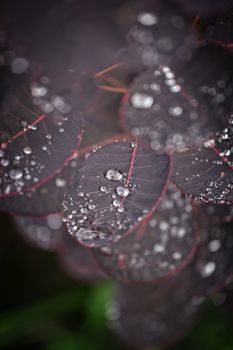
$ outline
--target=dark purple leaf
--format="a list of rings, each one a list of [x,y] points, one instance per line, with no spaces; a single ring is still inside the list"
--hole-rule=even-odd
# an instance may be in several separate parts
[[[93,250],[93,253],[102,268],[109,276],[126,283],[145,282],[161,282],[166,278],[174,276],[189,263],[195,252],[198,237],[193,227],[192,218],[192,205],[190,200],[181,195],[181,193],[170,189],[163,198],[160,205],[157,210],[150,218],[146,219],[136,231],[130,235],[109,247],[103,247]]]
[[[160,286],[134,286],[120,286],[117,291],[115,297],[108,307],[107,314],[109,320],[110,326],[115,334],[119,336],[123,341],[134,348],[143,349],[151,346],[158,347],[166,347],[182,338],[190,331],[196,320],[198,308],[192,303],[192,299],[181,289],[169,284],[165,284]]]
[[[52,78],[52,85],[58,89],[78,85],[80,75],[87,71],[98,71],[112,65],[115,59],[117,51],[121,49],[125,44],[125,38],[118,29],[114,19],[115,13],[118,7],[111,4],[107,5],[98,4],[92,1],[82,1],[82,3],[75,1],[71,3],[57,3],[47,9],[47,12],[41,20],[34,36],[36,40],[30,47],[34,57],[41,63],[49,73]]]
[[[69,183],[75,171],[80,168],[83,162],[90,152],[97,147],[110,143],[125,137],[124,135],[120,135],[114,138],[105,139],[102,143],[90,145],[85,147],[80,147],[71,158],[67,165],[62,168],[60,172],[56,174],[53,178],[38,188],[22,193],[17,196],[9,196],[0,199],[0,211],[9,213],[13,215],[38,217],[45,216],[52,213],[58,213],[62,211],[62,202]],[[83,142],[86,143],[87,139],[85,136]]]
[[[19,234],[24,240],[32,246],[48,251],[54,251],[57,247],[62,237],[64,231],[66,230],[62,222],[62,218],[60,214],[51,214],[44,218],[14,217],[14,221]]]
[[[52,78],[52,85],[58,90],[69,87],[73,83],[77,82],[77,77],[85,71],[102,69],[112,64],[116,53],[121,47],[125,45],[125,39],[116,25],[114,16],[122,2],[113,3],[101,2],[101,4],[91,1],[71,1],[67,2],[47,1],[43,1],[43,4],[32,6],[30,0],[26,0],[23,4],[19,5],[15,1],[14,6],[9,5],[8,1],[3,0],[3,7],[0,12],[2,16],[8,16],[10,23],[10,30],[9,41],[10,49],[15,52],[19,50],[29,53],[31,57],[42,65]]]
[[[133,83],[123,101],[121,113],[121,121],[123,126],[136,137],[147,137],[153,149],[157,150],[163,147],[174,150],[181,151],[192,145],[196,147],[203,144],[207,137],[216,133],[220,129],[211,116],[204,113],[198,108],[198,103],[190,96],[179,82],[174,72],[168,67],[162,67],[156,71],[151,69],[140,75]]]
[[[207,141],[204,148],[192,151],[188,151],[174,155],[173,180],[179,189],[189,196],[206,202],[219,203],[221,204],[233,202],[233,178],[232,165],[233,159],[232,155],[233,143],[233,121],[231,117],[229,126],[216,136],[216,140],[212,139]]]
[[[232,276],[233,270],[233,212],[231,206],[219,205],[199,205],[194,208],[194,216],[195,224],[200,233],[200,242],[195,256],[191,263],[183,270],[177,278],[177,285],[187,290],[196,300],[201,302],[206,297],[221,289],[229,283],[229,278]]]
[[[158,205],[167,187],[171,170],[170,157],[166,154],[158,155],[148,146],[141,146],[136,142],[132,142],[127,140],[113,143],[98,149],[90,155],[81,168],[74,177],[66,195],[63,205],[64,209],[64,215],[68,230],[73,237],[86,246],[93,247],[97,247],[110,244],[117,241],[137,227],[144,218],[152,213]]]
[[[214,45],[208,45],[202,47],[194,54],[192,58],[178,73],[182,80],[182,83],[189,95],[190,95],[198,101],[200,111],[208,116],[210,121],[218,125],[219,123],[219,131],[226,126],[229,120],[229,116],[232,112],[233,84],[233,54],[228,50],[226,48]]]
[[[192,32],[192,23],[191,18],[188,17],[180,7],[169,2],[159,1],[152,1],[135,1],[130,4],[128,10],[131,15],[129,18],[130,27],[128,37],[129,46],[128,51],[130,66],[135,63],[143,68],[153,67],[161,64],[174,65],[180,64],[190,59],[193,51],[197,45],[197,39]]]
[[[90,283],[91,282],[96,282],[105,279],[106,275],[101,271],[94,258],[89,248],[86,248],[79,244],[70,236],[66,230],[65,230],[61,241],[58,247],[57,252],[58,256],[58,260],[64,270],[73,278],[78,281]]]
[[[56,174],[67,163],[79,144],[81,139],[82,129],[82,121],[79,112],[74,112],[71,105],[61,95],[55,95],[51,96],[48,91],[48,87],[41,82],[30,84],[30,92],[17,90],[19,94],[9,95],[4,98],[1,108],[0,147],[0,196],[4,197],[21,193],[40,186]]]
[[[96,144],[108,138],[113,137],[122,133],[122,130],[118,124],[118,109],[120,98],[117,94],[112,94],[106,93],[102,94],[99,100],[94,107],[89,112],[88,110],[84,113],[85,131],[81,146],[84,146]]]
[[[75,169],[79,168],[81,164],[84,159],[84,155],[81,155],[81,150],[78,152],[76,152],[67,165],[64,166],[59,173],[55,175],[52,179],[45,183],[41,186],[32,190],[21,193],[17,196],[10,196],[1,198],[0,203],[0,211],[6,212],[14,215],[25,216],[41,217],[53,213],[58,213],[62,211],[62,204],[63,198],[69,182],[73,173],[74,173]]]

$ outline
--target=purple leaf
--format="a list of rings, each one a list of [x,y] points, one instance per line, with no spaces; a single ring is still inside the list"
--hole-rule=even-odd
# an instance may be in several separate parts
[[[216,292],[226,286],[233,272],[233,225],[232,221],[233,217],[233,212],[231,206],[219,205],[202,205],[194,206],[194,213],[195,225],[199,231],[201,239],[195,256],[191,263],[183,270],[177,278],[177,284],[188,291],[197,300],[203,301],[204,298]]]
[[[33,189],[35,190],[28,191],[21,193],[17,196],[9,196],[1,198],[0,203],[0,211],[6,212],[14,215],[39,217],[47,215],[53,213],[58,213],[62,211],[62,203],[65,192],[67,190],[68,184],[75,170],[75,169],[79,168],[85,158],[81,153],[81,149],[73,155],[68,163],[51,179],[38,188]]]
[[[157,150],[163,147],[177,151],[181,151],[192,146],[196,147],[202,145],[205,139],[219,130],[219,125],[213,121],[210,115],[203,113],[198,107],[197,101],[189,95],[183,86],[179,82],[174,72],[168,67],[161,67],[160,69],[154,70],[151,69],[140,75],[133,83],[123,101],[121,112],[121,121],[123,126],[136,137],[145,137],[149,139],[152,148]]]
[[[5,97],[1,110],[0,151],[0,196],[4,197],[21,193],[40,186],[54,176],[67,163],[79,144],[81,139],[83,125],[79,112],[72,111],[72,107],[62,96],[58,95],[49,96],[47,87],[40,83],[34,83],[30,85],[30,93],[24,91],[20,97],[17,95]]]
[[[198,103],[200,111],[208,116],[211,123],[220,128],[216,131],[219,131],[228,124],[230,115],[232,111],[233,85],[233,54],[228,50],[226,48],[214,45],[207,45],[199,48],[192,58],[182,69],[178,71],[178,76],[182,78],[182,83],[189,95],[191,95]]]
[[[170,176],[171,169],[170,156],[165,154],[161,155],[157,155],[149,146],[141,146],[137,142],[125,141],[121,141],[110,144],[98,149],[90,155],[81,168],[74,177],[66,195],[63,205],[64,209],[64,216],[68,230],[73,237],[86,246],[93,247],[97,247],[110,244],[117,241],[137,227],[143,219],[152,213],[157,207],[167,187]]]
[[[17,196],[10,196],[1,198],[0,205],[0,211],[6,212],[12,214],[12,215],[40,217],[53,213],[58,213],[62,211],[62,202],[69,183],[75,171],[79,169],[88,154],[98,147],[108,144],[120,139],[125,139],[125,135],[117,135],[119,136],[106,139],[99,144],[95,144],[84,147],[80,147],[74,154],[69,161],[54,177],[40,187],[33,190],[24,192]],[[84,144],[88,140],[84,137]]]
[[[181,193],[170,189],[163,198],[160,205],[157,210],[150,218],[146,219],[136,231],[130,235],[109,247],[103,247],[93,250],[93,253],[103,270],[110,276],[122,282],[130,283],[141,282],[160,282],[179,273],[190,261],[195,253],[197,242],[197,235],[193,228],[192,217],[192,205],[190,200],[181,195]]]
[[[191,18],[186,15],[183,10],[170,2],[158,1],[134,1],[129,8],[130,13],[131,11],[130,24],[130,28],[127,36],[129,44],[128,47],[128,58],[130,65],[135,64],[142,68],[154,67],[163,64],[175,66],[181,64],[190,59],[197,45],[197,39],[192,31],[192,23]]]
[[[73,278],[78,281],[89,283],[94,282],[101,280],[106,279],[106,276],[101,270],[97,264],[89,248],[87,248],[79,244],[70,236],[66,230],[64,230],[64,234],[60,243],[57,250],[58,260],[64,270]]]
[[[87,110],[84,114],[85,131],[81,146],[84,146],[96,144],[108,138],[113,137],[122,133],[122,130],[118,124],[118,118],[117,111],[115,107],[119,105],[119,97],[114,94],[105,93],[101,95],[101,97],[94,108],[89,111]]]
[[[192,151],[188,151],[174,155],[173,180],[177,187],[189,196],[203,201],[222,204],[231,203],[233,202],[233,178],[232,165],[233,159],[232,155],[233,125],[233,121],[231,117],[229,126],[220,133],[218,133],[215,139],[209,140],[206,143],[204,148]]]

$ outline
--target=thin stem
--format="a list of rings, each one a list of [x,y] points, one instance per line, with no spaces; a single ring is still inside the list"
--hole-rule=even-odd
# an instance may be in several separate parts
[[[103,91],[111,92],[115,93],[124,94],[129,91],[128,90],[127,88],[113,87],[103,85],[99,85],[98,88],[99,89]]]
[[[118,68],[119,67],[123,66],[125,64],[123,63],[118,63],[116,64],[115,64],[101,71],[96,73],[94,76],[95,78],[100,77],[105,74]]]

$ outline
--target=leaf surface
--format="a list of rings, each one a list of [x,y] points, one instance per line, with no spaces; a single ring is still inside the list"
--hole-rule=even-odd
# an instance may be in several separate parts
[[[136,142],[126,141],[119,141],[98,149],[89,156],[81,168],[74,177],[66,195],[63,205],[64,211],[64,216],[68,230],[72,236],[76,238],[80,243],[90,247],[96,247],[110,244],[117,241],[137,227],[144,218],[156,209],[167,187],[170,176],[171,168],[170,156],[166,154],[159,155],[154,152],[150,147],[141,145]]]

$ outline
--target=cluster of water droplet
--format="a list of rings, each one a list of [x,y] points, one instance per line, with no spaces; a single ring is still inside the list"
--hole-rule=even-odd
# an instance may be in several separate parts
[[[168,64],[173,63],[175,58],[183,62],[191,59],[193,50],[197,47],[197,39],[188,29],[188,23],[181,13],[177,12],[177,14],[171,13],[167,12],[163,13],[152,11],[138,13],[135,23],[130,30],[129,35],[128,35],[133,56],[138,56],[139,63],[146,67],[156,66],[159,64]]]
[[[21,97],[13,96],[7,96],[4,103],[1,118],[1,135],[7,135],[7,137],[1,137],[2,141],[0,145],[0,194],[4,196],[21,193],[27,187],[33,188],[40,180],[42,174],[51,162],[52,155],[57,152],[57,148],[62,142],[58,141],[59,135],[64,133],[72,123],[75,124],[74,118],[71,113],[71,108],[64,98],[57,95],[50,95],[48,89],[49,79],[43,76],[38,83],[32,83],[31,86],[30,96],[23,93]],[[59,163],[59,158],[56,154],[57,167],[62,166],[63,158]],[[8,130],[14,130],[9,133]]]
[[[199,110],[197,101],[185,94],[184,90],[172,69],[166,66],[159,69],[149,70],[137,78],[131,86],[130,91],[129,100],[123,106],[123,122],[125,127],[136,137],[148,137],[152,148],[157,151],[163,148],[170,149],[181,152],[187,148],[193,146],[197,147],[202,145],[205,140],[216,130],[212,120],[211,121]]]
[[[109,272],[110,276],[121,280],[138,282],[143,281],[155,281],[167,275],[176,269],[187,260],[191,254],[195,241],[195,233],[192,227],[192,208],[191,201],[183,196],[178,192],[171,189],[164,197],[161,204],[155,213],[148,219],[142,225],[135,233],[130,235],[117,243],[109,247],[104,246],[100,248],[101,253],[97,251],[96,255],[105,271]]]
[[[124,200],[129,196],[130,190],[125,184],[125,176],[119,169],[109,168],[103,175],[107,180],[111,182],[109,186],[107,181],[105,185],[101,185],[96,193],[94,193],[94,197],[89,193],[84,193],[85,189],[80,184],[77,196],[82,200],[78,204],[78,209],[73,210],[71,214],[66,217],[65,221],[69,229],[77,239],[79,241],[84,243],[86,242],[90,242],[98,236],[98,240],[105,240],[107,236],[111,235],[111,232],[115,230],[118,224],[118,228],[126,225],[126,221],[122,224],[119,214],[124,213]],[[97,206],[100,199],[101,201],[101,196],[109,198],[111,202],[105,207],[95,212],[96,204]],[[105,215],[109,215],[113,210],[116,215],[113,219],[108,222],[108,228],[102,225],[101,220]],[[64,204],[66,210],[66,203],[68,208],[71,198],[69,198]],[[117,183],[113,190],[112,183]],[[91,228],[87,228],[89,224]]]
[[[187,194],[208,203],[210,202],[223,204],[232,202],[233,180],[230,169],[232,168],[232,117],[230,117],[228,127],[223,129],[224,130],[216,134],[214,138],[211,138],[204,142],[204,147],[195,151],[183,155],[179,160],[179,156],[176,157],[175,169],[174,173],[179,185],[180,183]],[[188,166],[184,172],[183,170],[183,162],[188,161]]]

